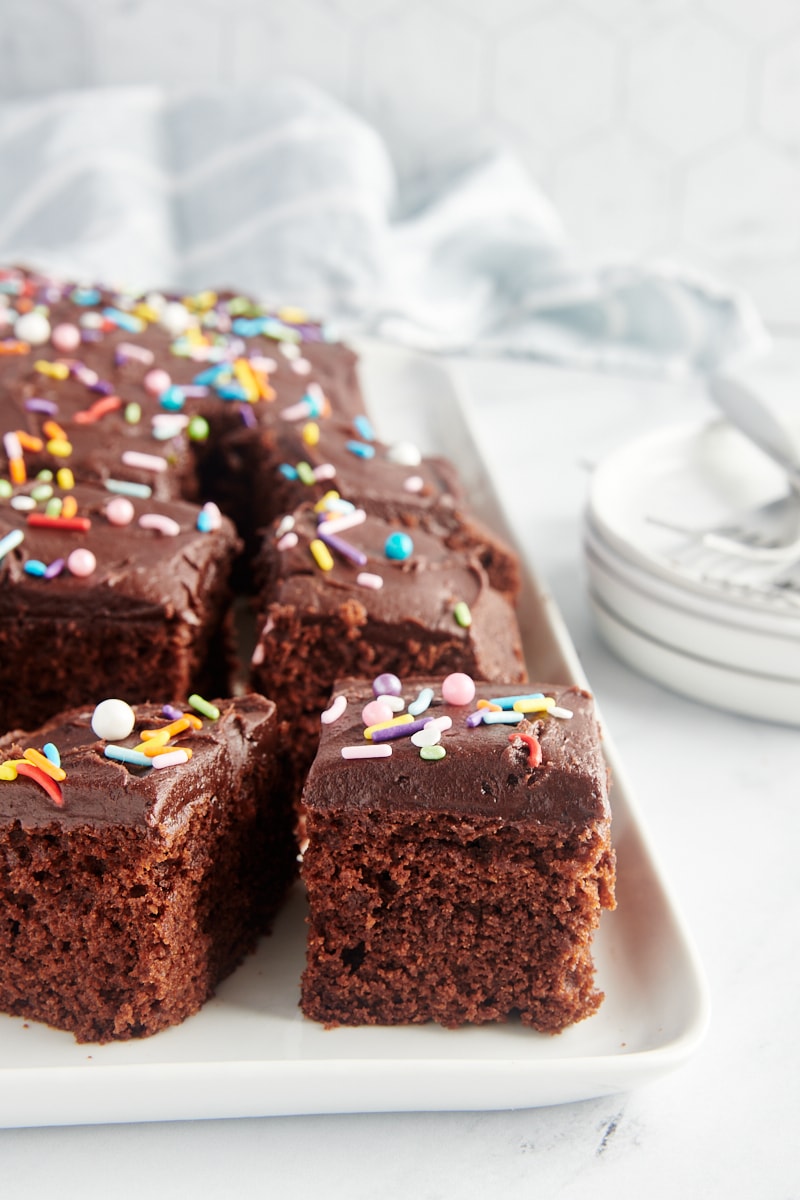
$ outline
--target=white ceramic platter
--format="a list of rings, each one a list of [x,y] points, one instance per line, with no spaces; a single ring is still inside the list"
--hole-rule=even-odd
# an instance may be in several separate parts
[[[630,1090],[680,1065],[697,1047],[708,1023],[708,998],[701,968],[648,847],[622,767],[608,738],[605,747],[613,775],[614,839],[618,857],[618,909],[603,918],[595,943],[598,979],[607,996],[598,1014],[555,1038],[530,1032],[517,1024],[446,1031],[436,1026],[326,1030],[303,1018],[298,1010],[299,980],[304,958],[304,898],[298,886],[272,934],[195,1017],[148,1040],[99,1046],[80,1046],[67,1034],[0,1015],[0,1125],[13,1126],[147,1121],[332,1112],[424,1110],[479,1110],[541,1106]],[[475,503],[502,525],[492,490],[466,426],[451,378],[437,364],[386,347],[363,347],[365,388],[375,423],[387,439],[412,438],[427,451],[446,452],[457,461]],[[579,663],[557,610],[529,571],[522,613],[530,671],[544,680],[584,682]]]

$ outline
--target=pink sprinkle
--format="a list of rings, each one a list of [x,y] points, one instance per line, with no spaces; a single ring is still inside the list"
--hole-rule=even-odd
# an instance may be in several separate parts
[[[369,588],[375,590],[380,590],[383,586],[384,582],[382,576],[367,572],[360,572],[356,578],[356,583],[360,586]]]
[[[131,467],[160,472],[166,471],[168,464],[167,460],[163,457],[132,451],[127,451],[122,454],[121,462],[126,465]]]
[[[336,469],[334,465],[329,463],[322,464],[313,470],[313,474],[315,481],[324,481],[334,478],[336,474]]]
[[[64,323],[56,326],[53,330],[51,336],[51,340],[54,347],[59,351],[65,353],[70,353],[75,351],[81,344],[81,330],[76,326],[69,323]]]
[[[362,509],[355,509],[354,511],[338,516],[325,519],[320,525],[320,530],[327,534],[336,534],[348,530],[361,524],[366,520],[366,512]]]
[[[294,531],[289,531],[281,537],[277,543],[277,549],[280,551],[285,551],[294,548],[298,543],[298,536]]]
[[[467,674],[456,672],[447,676],[442,683],[442,698],[446,703],[458,706],[462,706],[470,704],[474,698],[476,690],[473,679]]]
[[[174,520],[162,514],[151,513],[141,515],[138,523],[141,528],[154,530],[166,536],[177,536],[181,531],[180,525]]]
[[[433,728],[442,731],[452,728],[452,718],[448,715],[443,715],[439,717],[428,719],[425,723],[425,728]]]
[[[290,421],[302,419],[307,417],[309,412],[308,405],[304,402],[300,402],[292,406],[286,408],[282,410],[280,415],[285,419]]]
[[[344,759],[365,759],[389,757],[392,753],[392,746],[386,743],[377,743],[379,744],[367,745],[347,746],[341,748],[341,754]]]
[[[154,768],[160,769],[189,762],[188,756],[183,748],[171,752],[154,756],[151,761]]]
[[[164,370],[160,368],[156,368],[145,375],[144,382],[144,386],[147,392],[153,396],[159,396],[170,387],[172,381],[170,375]]]
[[[312,367],[310,362],[304,358],[298,358],[294,360],[290,364],[292,371],[301,376],[307,376],[311,371]]]
[[[72,551],[66,560],[66,567],[71,574],[77,577],[87,577],[93,574],[96,568],[96,559],[94,554],[89,550],[85,548],[79,548]]]
[[[405,491],[412,493],[418,493],[424,488],[424,481],[421,476],[417,475],[406,477],[403,486]]]
[[[123,362],[129,360],[134,360],[146,365],[150,365],[154,360],[154,355],[153,351],[145,347],[132,343],[121,343],[116,347],[115,356],[118,362]]]
[[[328,709],[322,712],[320,720],[325,724],[331,724],[338,720],[343,714],[347,705],[347,701],[345,695],[339,695],[334,700]]]
[[[394,712],[392,708],[385,700],[385,697],[368,702],[364,707],[361,716],[364,724],[368,727],[377,724],[381,724],[392,719]]]
[[[133,519],[135,512],[134,507],[130,500],[123,496],[116,496],[107,503],[104,511],[106,518],[112,525],[121,527],[129,525]]]
[[[263,356],[253,356],[250,360],[250,364],[254,369],[266,374],[269,374],[277,369],[278,363],[274,358]]]

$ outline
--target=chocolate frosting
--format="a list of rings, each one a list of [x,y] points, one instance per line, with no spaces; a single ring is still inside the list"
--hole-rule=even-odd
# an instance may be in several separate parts
[[[539,683],[512,686],[477,682],[475,700],[465,708],[442,702],[441,679],[416,678],[402,681],[405,704],[413,702],[425,686],[434,689],[434,699],[425,717],[449,716],[454,724],[440,736],[447,755],[438,761],[425,761],[409,738],[393,739],[391,757],[360,760],[342,758],[342,746],[367,745],[361,711],[374,698],[371,685],[349,678],[336,683],[331,697],[344,696],[348,702],[344,715],[333,723],[321,725],[320,749],[307,781],[302,802],[311,811],[330,813],[372,811],[394,817],[413,812],[452,813],[460,819],[491,816],[503,821],[532,821],[572,829],[610,820],[607,775],[591,695],[577,687]],[[537,692],[553,697],[558,706],[573,712],[572,718],[531,717],[514,726],[502,724],[467,727],[465,717],[476,710],[477,700]],[[542,765],[531,767],[528,748],[519,734],[533,735],[541,745]]]
[[[19,821],[24,828],[125,825],[169,833],[188,816],[194,803],[208,797],[246,767],[253,745],[273,735],[275,704],[253,693],[239,698],[214,701],[221,714],[216,722],[202,717],[202,729],[182,731],[171,740],[177,747],[191,748],[192,756],[187,763],[162,769],[131,767],[104,757],[106,742],[96,737],[91,727],[93,706],[73,710],[31,733],[12,732],[0,738],[0,761],[19,758],[26,747],[40,750],[50,741],[57,747],[66,777],[61,783],[64,808],[58,808],[38,783],[21,774],[14,780],[0,780],[0,819],[5,823]],[[170,723],[159,704],[133,705],[136,718],[134,733],[116,743],[131,749],[139,743],[141,729],[159,728]]]

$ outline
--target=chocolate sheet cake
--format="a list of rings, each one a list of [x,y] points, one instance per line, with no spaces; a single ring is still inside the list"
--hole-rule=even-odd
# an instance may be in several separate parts
[[[91,730],[92,708],[74,710],[33,734],[9,734],[0,740],[0,1010],[71,1031],[80,1042],[148,1036],[193,1014],[266,932],[296,869],[292,822],[277,772],[274,704],[256,695],[215,702],[220,716],[212,720],[189,709],[192,725],[163,715],[161,706],[136,706],[134,731],[109,743]],[[161,750],[190,760],[164,767],[131,765],[105,756],[106,748],[132,752],[150,729],[176,729]],[[50,763],[51,775],[35,764]]]
[[[602,909],[614,907],[614,871],[606,772],[590,695],[574,687],[529,684],[525,693],[540,693],[556,706],[549,714],[477,707],[491,700],[507,706],[520,687],[479,684],[470,705],[442,701],[449,685],[437,678],[406,679],[401,697],[412,710],[414,733],[381,742],[392,730],[365,735],[364,719],[374,720],[372,686],[361,680],[337,682],[303,798],[308,843],[302,868],[310,903],[308,958],[301,990],[304,1014],[327,1025],[392,1024],[435,1021],[446,1027],[516,1018],[537,1030],[553,1033],[595,1012],[602,998],[595,984],[590,941]],[[415,701],[427,687],[433,696],[423,712]],[[439,738],[422,724],[428,718],[440,721]],[[385,757],[344,757],[367,753]]]

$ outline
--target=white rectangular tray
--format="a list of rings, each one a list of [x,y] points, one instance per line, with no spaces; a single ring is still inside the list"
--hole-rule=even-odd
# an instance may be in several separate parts
[[[299,980],[304,960],[304,896],[297,886],[275,930],[195,1017],[150,1039],[104,1046],[77,1046],[71,1035],[0,1014],[0,1126],[17,1126],[125,1122],[335,1112],[425,1110],[481,1110],[538,1106],[616,1093],[651,1080],[685,1061],[701,1041],[708,1019],[708,1000],[702,970],[647,846],[624,773],[607,733],[604,745],[613,776],[614,841],[618,858],[618,909],[604,915],[595,943],[598,980],[607,997],[597,1015],[553,1038],[513,1024],[447,1031],[435,1026],[326,1030],[302,1017],[298,1007]],[[451,377],[437,363],[387,347],[363,346],[364,385],[375,424],[385,439],[410,438],[428,452],[446,453],[458,463],[476,508],[505,533],[505,523],[467,427]],[[527,572],[521,615],[526,653],[532,675],[554,681],[586,683],[561,617],[531,571]]]

